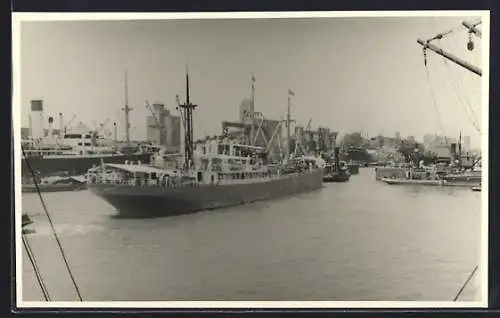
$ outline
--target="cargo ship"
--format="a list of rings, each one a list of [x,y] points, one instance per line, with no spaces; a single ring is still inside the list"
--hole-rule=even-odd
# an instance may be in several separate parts
[[[126,161],[138,161],[149,164],[152,154],[159,150],[159,146],[145,142],[131,142],[129,129],[130,125],[129,118],[129,113],[132,109],[128,106],[128,91],[127,78],[125,73],[125,105],[123,110],[125,114],[125,135],[126,140],[122,142],[117,140],[117,126],[114,122],[114,139],[108,138],[102,133],[110,118],[106,118],[99,126],[96,125],[95,129],[91,129],[81,122],[77,128],[68,127],[76,117],[71,118],[68,123],[63,124],[63,114],[59,112],[59,129],[53,129],[54,117],[48,117],[48,129],[45,129],[45,122],[43,110],[43,100],[31,100],[30,124],[28,138],[21,140],[22,152],[22,174],[24,178],[31,178],[32,173],[45,177],[63,174],[78,175],[83,174],[94,165],[99,165],[101,158],[107,163],[122,163]],[[38,129],[34,129],[33,123],[38,123]]]
[[[153,162],[148,165],[135,163],[117,164],[102,163],[99,167],[89,170],[87,177],[89,190],[115,207],[120,217],[134,217],[171,216],[227,207],[292,195],[322,188],[323,169],[314,159],[290,159],[285,155],[285,160],[273,165],[268,159],[268,155],[265,148],[238,143],[224,135],[195,145],[192,138],[192,129],[193,125],[192,114],[197,105],[191,103],[189,97],[189,75],[186,73],[186,103],[179,104],[185,129],[184,142],[184,154],[166,155],[163,150],[153,156]]]
[[[94,165],[100,165],[101,158],[110,163],[122,163],[126,161],[139,161],[145,163],[149,163],[154,152],[158,151],[159,147],[148,145],[134,147],[137,149],[122,152],[118,149],[110,151],[101,151],[96,147],[92,147],[94,150],[86,150],[91,146],[75,148],[67,145],[60,147],[45,146],[35,148],[31,147],[26,147],[23,145],[21,165],[22,172],[22,176],[31,178],[32,171],[41,177],[63,174],[78,175],[86,173],[88,169]]]

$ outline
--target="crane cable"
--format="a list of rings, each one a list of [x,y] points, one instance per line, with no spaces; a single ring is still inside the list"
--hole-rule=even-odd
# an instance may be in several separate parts
[[[476,130],[481,134],[481,130],[478,126],[477,122],[477,118],[473,109],[471,105],[464,97],[460,92],[460,91],[454,82],[452,82],[452,86],[461,102],[461,105],[467,115],[468,118],[471,123]],[[449,66],[449,64],[445,61],[444,61],[448,73],[451,78],[451,76]]]
[[[460,296],[465,289],[466,287],[469,283],[472,278],[478,269],[478,265],[477,264],[469,275],[467,279],[462,286],[456,295],[453,300],[454,302],[457,301]]]
[[[474,110],[469,101],[460,91],[455,81],[453,81],[450,67],[448,61],[443,57],[442,59],[446,67],[446,69],[447,73],[450,78],[451,86],[452,86],[460,101],[462,106],[468,117],[470,122],[479,133],[481,133],[481,129],[478,127],[476,114],[475,114]],[[466,110],[469,109],[470,113]]]
[[[467,114],[471,123],[478,132],[481,133],[481,129],[477,126],[477,118],[474,111],[472,106],[470,104],[465,98],[459,91],[460,91],[456,85],[456,84],[452,79],[452,85],[458,97],[462,103],[462,106]],[[429,41],[434,40],[438,40],[441,44],[441,38],[445,38],[451,49],[451,43],[450,43],[448,35],[455,32],[461,26],[456,26],[448,31],[440,33]],[[443,56],[443,60],[447,68],[448,75],[451,77],[450,71],[449,69],[449,65]],[[424,63],[427,68],[426,51],[424,48]],[[475,120],[472,120],[471,115],[467,110],[467,105],[471,113]],[[475,26],[480,24],[482,20],[480,20],[474,24]],[[432,20],[433,24],[436,21]],[[430,83],[430,78],[429,81]],[[431,89],[432,91],[432,86]]]
[[[34,254],[27,238],[23,233],[22,236],[23,244],[24,246],[31,264],[34,270],[36,278],[41,290],[44,297],[45,301],[51,301],[50,296],[47,288],[45,284],[39,268]]]
[[[37,180],[36,180],[34,171],[30,164],[23,148],[21,146],[22,153],[25,159],[25,161],[32,176],[36,190],[39,196],[42,206],[50,225],[52,232],[60,251],[62,257],[69,275],[74,287],[78,297],[79,301],[83,301],[81,293],[71,270],[68,262],[63,248],[59,238],[57,234],[49,212],[45,204],[45,202],[39,188]]]
[[[429,72],[429,68],[428,67],[426,58],[424,52],[424,56],[425,60],[424,60],[426,75],[428,80],[429,86],[431,93],[433,104],[436,114],[439,126],[446,139],[446,134],[444,128],[439,111],[437,104],[436,98],[431,79]],[[445,140],[446,144],[447,143],[449,141]]]

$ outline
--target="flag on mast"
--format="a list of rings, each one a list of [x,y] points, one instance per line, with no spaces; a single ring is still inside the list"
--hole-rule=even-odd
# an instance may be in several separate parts
[[[294,92],[290,89],[289,88],[288,93],[290,96],[294,96]]]
[[[256,83],[254,82],[256,81],[254,76],[252,72],[251,77],[251,79],[252,83]]]

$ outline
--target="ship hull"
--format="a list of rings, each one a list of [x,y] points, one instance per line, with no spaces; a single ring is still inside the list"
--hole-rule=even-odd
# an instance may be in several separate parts
[[[42,177],[64,172],[67,172],[74,175],[78,175],[86,173],[94,165],[98,166],[101,162],[101,157],[97,156],[93,157],[86,157],[74,156],[76,157],[62,158],[52,158],[28,157],[28,162],[23,158],[21,163],[23,176],[31,176],[31,171],[28,166],[28,163],[34,171],[38,171]],[[120,155],[103,157],[103,161],[106,163],[121,164],[127,161],[140,161],[143,163],[149,163],[150,161],[151,154],[133,154],[129,155]]]
[[[423,180],[403,179],[387,178],[383,178],[382,181],[389,185],[413,185],[432,186],[455,187],[470,187],[479,185],[475,182],[457,181],[433,180]]]
[[[26,185],[22,185],[22,193],[34,193],[39,191],[40,192],[60,192],[75,191],[86,190],[86,185],[84,184],[56,184],[38,185],[38,187],[35,186],[37,185],[31,184],[24,184]]]
[[[316,190],[322,187],[323,170],[319,170],[303,174],[292,174],[268,181],[242,184],[220,185],[202,185],[188,186],[177,188],[152,186],[138,187],[123,185],[97,184],[87,184],[90,190],[116,208],[119,217],[135,218],[167,216],[172,216],[228,207],[293,195],[304,192]]]

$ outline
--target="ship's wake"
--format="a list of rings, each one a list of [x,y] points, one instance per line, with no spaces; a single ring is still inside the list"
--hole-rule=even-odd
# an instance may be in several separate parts
[[[56,232],[59,236],[64,237],[82,235],[87,235],[93,233],[103,232],[106,230],[105,227],[97,225],[91,225],[71,224],[67,223],[65,224],[57,224],[56,228]],[[35,236],[42,237],[49,236],[53,236],[52,230],[48,224],[47,225],[43,224],[45,225],[31,226],[30,225],[30,229],[35,231],[29,235],[35,238]]]

